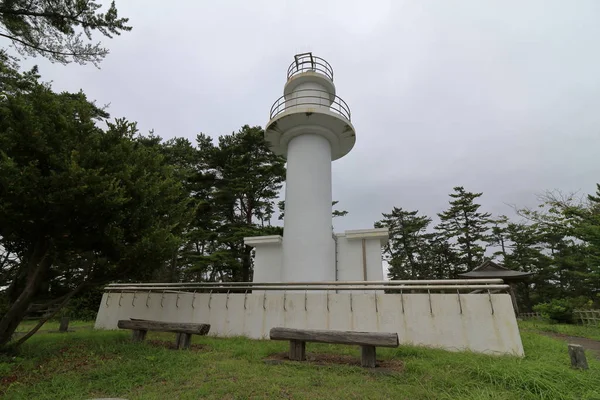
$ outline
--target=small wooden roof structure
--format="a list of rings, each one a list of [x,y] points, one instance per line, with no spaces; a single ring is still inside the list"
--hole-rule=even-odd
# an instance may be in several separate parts
[[[477,279],[482,278],[480,279],[488,278],[486,279],[500,278],[507,282],[516,282],[521,281],[534,273],[530,272],[525,272],[512,270],[490,260],[489,259],[471,271],[464,273],[458,275],[463,278]]]

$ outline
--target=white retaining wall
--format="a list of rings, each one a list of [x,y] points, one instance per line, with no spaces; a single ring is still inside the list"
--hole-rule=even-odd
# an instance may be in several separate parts
[[[349,238],[344,234],[336,234],[337,244],[337,277],[336,281],[383,281],[382,251],[382,247],[380,238],[365,238],[365,242],[364,249],[365,253],[363,259],[363,247],[362,238],[355,239]],[[362,266],[365,261],[366,265]]]
[[[104,293],[95,324],[96,329],[117,329],[117,320],[132,318],[151,319],[164,321],[209,323],[211,327],[209,335],[224,336],[244,336],[257,339],[268,338],[270,329],[277,326],[296,328],[388,332],[397,332],[401,344],[409,344],[443,348],[451,351],[468,350],[481,353],[524,355],[521,339],[509,294],[402,294],[387,294],[311,293],[297,292],[253,294],[234,294],[150,293]]]

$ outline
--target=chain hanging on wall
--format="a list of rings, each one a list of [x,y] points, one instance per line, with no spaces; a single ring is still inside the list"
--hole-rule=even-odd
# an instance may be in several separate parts
[[[283,302],[283,307],[284,311],[288,311],[286,309],[286,292],[284,289]]]
[[[135,291],[133,292],[132,303],[132,307],[135,307],[135,301],[137,292]]]
[[[404,291],[400,290],[400,294],[401,304],[402,312],[404,315],[405,311],[404,304],[403,292]]]
[[[210,290],[209,295],[208,308],[211,309],[211,308],[212,292],[214,291]]]
[[[226,303],[225,305],[227,310],[228,308],[229,295],[230,291],[228,289],[226,297]]]
[[[462,304],[460,296],[460,292],[457,288],[458,305],[459,303],[460,314],[462,314],[463,313]]]
[[[195,309],[195,304],[196,294],[196,290],[194,290],[193,295],[192,301],[191,305],[192,309]]]
[[[491,310],[491,314],[494,315],[494,309],[491,293],[489,289],[488,288],[489,303],[490,301]]]
[[[307,310],[307,291],[305,291],[305,299],[304,306],[306,312]]]
[[[149,304],[147,303],[149,303],[150,295],[151,292],[149,291],[147,295],[147,298],[145,304],[147,308],[149,308]]]
[[[245,291],[244,300],[244,309],[246,309],[246,305],[247,297],[248,290]]]
[[[428,294],[430,310],[430,314],[433,315],[432,306],[431,294],[429,288],[428,290]]]
[[[121,307],[121,301],[123,292],[121,292],[119,297],[118,306]]]

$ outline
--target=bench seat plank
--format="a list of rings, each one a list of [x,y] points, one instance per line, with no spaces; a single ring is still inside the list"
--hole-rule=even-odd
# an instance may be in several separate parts
[[[117,326],[121,329],[128,329],[140,331],[151,331],[170,332],[201,335],[207,335],[210,329],[210,324],[194,323],[180,323],[145,320],[132,319],[130,320],[119,320]]]
[[[399,347],[399,341],[397,333],[363,332],[344,331],[322,330],[308,330],[278,327],[275,327],[270,330],[270,340],[287,340],[303,342],[315,342],[335,344],[386,347]]]

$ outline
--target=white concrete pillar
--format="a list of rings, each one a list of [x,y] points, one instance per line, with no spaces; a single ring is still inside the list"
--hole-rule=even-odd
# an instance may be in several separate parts
[[[332,235],[332,196],[331,147],[329,141],[321,135],[306,133],[293,138],[288,145],[285,202],[284,232],[283,245],[284,264],[283,281],[288,282],[313,281],[335,281],[335,247]]]

